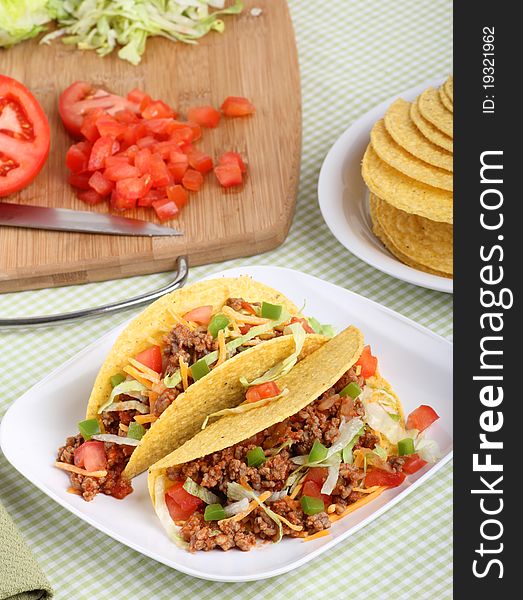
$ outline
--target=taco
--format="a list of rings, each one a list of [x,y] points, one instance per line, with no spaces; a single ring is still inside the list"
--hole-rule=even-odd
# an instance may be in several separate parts
[[[283,363],[282,370],[292,368],[299,355],[314,351],[326,338],[322,334],[330,331],[315,320],[302,317],[294,304],[279,292],[246,276],[201,282],[166,295],[152,304],[128,325],[118,338],[98,374],[88,404],[85,420],[78,424],[80,433],[67,439],[66,444],[59,449],[56,466],[69,472],[71,483],[70,491],[90,501],[99,492],[121,499],[132,491],[130,479],[182,444],[199,431],[203,421],[211,413],[232,408],[242,402],[244,393],[239,377],[257,378],[273,365]],[[270,394],[270,385],[259,389],[260,394]]]
[[[156,513],[170,538],[190,551],[235,548],[246,551],[255,547],[258,541],[279,542],[284,535],[309,540],[327,534],[332,523],[373,499],[389,487],[400,485],[407,475],[415,472],[437,457],[437,446],[420,435],[438,416],[431,407],[420,407],[405,420],[400,401],[377,370],[377,359],[363,343],[363,335],[354,327],[350,327],[298,363],[291,371],[274,381],[280,392],[287,390],[278,400],[245,413],[223,416],[150,468],[148,479],[149,490]]]

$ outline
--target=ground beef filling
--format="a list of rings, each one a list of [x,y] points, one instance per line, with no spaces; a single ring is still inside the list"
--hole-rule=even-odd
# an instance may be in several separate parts
[[[315,439],[330,447],[337,437],[342,418],[349,419],[363,414],[363,407],[360,402],[345,396],[340,397],[338,392],[351,381],[358,381],[363,388],[363,382],[352,369],[343,376],[344,385],[337,384],[318,399],[293,416],[234,446],[180,466],[167,469],[167,477],[173,481],[183,481],[188,477],[224,498],[228,482],[247,484],[259,493],[268,490],[275,492],[282,490],[289,475],[296,467],[291,461],[292,457],[309,453]],[[189,544],[189,551],[219,549],[227,550],[235,547],[245,551],[255,546],[257,540],[276,540],[278,535],[277,526],[260,507],[240,522],[205,522],[203,516],[203,511],[199,509],[182,526],[181,535]],[[331,527],[326,511],[310,516],[303,513],[299,499],[291,499],[286,496],[268,504],[273,511],[283,516],[292,523],[303,527],[302,531],[296,532],[283,524],[284,535],[295,536],[310,535]],[[362,494],[352,490],[363,478],[362,470],[348,464],[342,463],[337,484],[332,493],[330,502],[338,515],[350,504],[361,498]],[[260,467],[248,467],[246,453],[257,446],[262,446],[269,457]],[[367,430],[359,441],[359,447],[373,448],[380,440]],[[271,451],[288,441],[292,441],[292,446],[281,449],[277,454],[270,456]]]
[[[91,501],[99,492],[121,499],[133,491],[129,481],[120,477],[135,447],[109,443],[104,443],[107,460],[107,477],[89,477],[69,472],[72,487],[80,492],[85,501]],[[74,465],[74,450],[84,442],[82,434],[67,438],[66,445],[58,450],[58,461]]]

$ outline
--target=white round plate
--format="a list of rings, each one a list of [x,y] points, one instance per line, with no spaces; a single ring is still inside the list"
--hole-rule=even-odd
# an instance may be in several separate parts
[[[392,255],[373,234],[368,205],[368,190],[361,175],[361,163],[364,152],[369,142],[371,129],[375,122],[383,117],[389,105],[399,97],[412,101],[429,86],[439,87],[445,79],[438,78],[400,93],[379,104],[354,122],[338,139],[327,154],[321,169],[318,184],[319,205],[324,219],[334,236],[350,251],[365,262],[394,277],[422,287],[448,293],[453,293],[453,280],[423,272],[405,265]]]

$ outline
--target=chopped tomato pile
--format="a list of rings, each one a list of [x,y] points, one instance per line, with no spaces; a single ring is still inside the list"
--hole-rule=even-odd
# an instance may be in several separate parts
[[[204,184],[204,177],[213,170],[217,180],[222,187],[241,186],[247,168],[240,154],[230,151],[224,152],[215,164],[213,157],[198,149],[195,144],[202,136],[202,128],[214,128],[219,125],[222,115],[229,117],[241,117],[253,114],[256,109],[247,98],[229,97],[222,103],[221,112],[211,106],[196,106],[188,109],[188,121],[179,120],[177,112],[161,100],[155,100],[140,90],[134,89],[124,98],[83,82],[75,82],[61,94],[58,109],[66,129],[80,140],[69,148],[66,157],[66,165],[70,171],[69,182],[77,191],[77,197],[89,204],[97,204],[108,199],[113,210],[125,210],[139,207],[152,207],[161,221],[177,217],[188,201],[190,192],[198,192]]]

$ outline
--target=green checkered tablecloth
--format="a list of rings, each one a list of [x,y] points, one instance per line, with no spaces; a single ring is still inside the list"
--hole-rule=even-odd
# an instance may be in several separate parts
[[[359,116],[389,96],[452,70],[452,3],[448,0],[399,0],[393,1],[333,0],[329,2],[294,0],[290,2],[298,42],[303,92],[303,158],[297,213],[288,239],[280,248],[262,256],[192,269],[190,281],[228,266],[266,264],[292,267],[320,277],[375,300],[450,339],[452,331],[452,296],[415,287],[383,274],[355,258],[337,242],[323,222],[317,205],[316,184],[322,159],[336,138]],[[295,571],[267,581],[239,584],[211,583],[186,576],[141,555],[83,523],[23,480],[0,454],[0,499],[30,544],[60,599],[195,598],[344,598],[451,598],[452,561],[452,470],[450,464],[394,508],[336,548]],[[24,332],[0,332],[0,417],[25,389],[28,383],[36,381],[132,313],[123,314],[62,327]],[[96,305],[158,287],[169,279],[168,273],[112,282],[0,296],[0,314],[9,316],[56,312]]]

